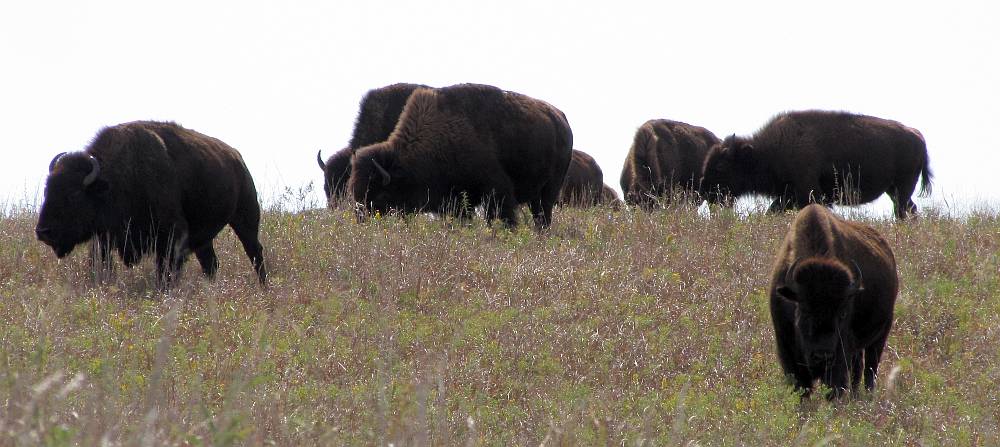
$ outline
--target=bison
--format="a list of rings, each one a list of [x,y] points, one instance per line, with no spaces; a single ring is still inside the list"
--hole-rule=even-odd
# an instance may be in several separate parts
[[[623,202],[619,197],[616,191],[607,184],[602,185],[601,199],[601,203],[610,206],[614,209],[619,210],[622,208]]]
[[[464,213],[471,206],[482,204],[489,222],[498,217],[508,226],[517,226],[517,204],[528,203],[539,230],[550,225],[552,208],[557,199],[571,158],[572,132],[563,112],[548,103],[520,94],[485,85],[462,84],[438,89],[418,89],[412,93],[394,130],[386,141],[358,149],[353,159],[349,187],[356,201],[366,206],[368,210],[385,213],[392,209],[407,213],[426,211]]]
[[[158,280],[166,286],[177,276],[188,254],[193,251],[207,277],[213,277],[219,264],[211,241],[226,224],[231,226],[251,261],[261,284],[265,284],[267,275],[258,235],[260,212],[254,182],[239,152],[221,141],[170,122],[139,121],[103,128],[84,151],[59,154],[51,161],[36,232],[37,238],[52,248],[58,258],[63,258],[79,244],[93,238],[101,262],[106,265],[111,248],[116,249],[126,266],[133,266],[148,252],[155,252]]]
[[[333,154],[324,163],[320,150],[317,154],[317,161],[324,174],[324,192],[331,206],[346,195],[346,187],[351,171],[351,157],[354,151],[362,147],[386,140],[394,129],[405,104],[411,93],[418,88],[427,88],[423,85],[399,83],[368,91],[362,98],[349,145]]]
[[[813,383],[817,379],[831,388],[830,398],[841,396],[849,383],[855,394],[863,372],[866,389],[870,391],[874,388],[879,361],[892,325],[894,304],[898,291],[897,271],[894,256],[887,242],[872,227],[840,219],[824,206],[813,204],[805,207],[796,216],[777,254],[770,280],[770,309],[774,327],[779,361],[785,374],[805,396],[810,393]]]
[[[704,163],[701,190],[712,203],[754,193],[776,198],[768,210],[774,212],[803,207],[810,203],[855,205],[872,201],[887,192],[894,203],[895,216],[900,220],[917,211],[911,197],[921,176],[921,197],[930,193],[932,176],[925,142],[920,132],[895,121],[843,112],[817,111],[801,111],[779,114],[750,138],[731,136],[711,149]]]
[[[694,200],[697,185],[705,157],[711,147],[720,141],[713,133],[702,127],[664,119],[646,121],[636,132],[633,143],[626,158],[621,177],[621,185],[626,203],[650,209],[658,202],[669,203],[676,193]]]
[[[559,204],[565,206],[587,207],[604,204],[614,206],[619,200],[614,190],[604,184],[602,170],[593,157],[581,151],[573,149],[571,160],[560,194]]]

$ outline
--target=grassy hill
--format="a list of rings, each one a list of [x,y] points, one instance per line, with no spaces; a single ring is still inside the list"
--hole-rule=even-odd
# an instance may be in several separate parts
[[[405,220],[390,217],[358,224],[347,211],[266,212],[261,234],[272,275],[270,289],[260,290],[245,256],[228,228],[216,242],[221,265],[216,281],[205,281],[192,257],[179,287],[163,295],[154,288],[151,260],[132,270],[120,268],[105,283],[93,283],[86,246],[61,261],[32,236],[36,215],[18,211],[0,219],[0,446],[13,445],[427,445],[887,445],[997,445],[1000,435],[1000,218],[987,212],[956,220],[929,213],[909,222],[873,221],[895,250],[902,287],[875,394],[833,404],[816,397],[801,403],[783,379],[775,356],[766,293],[770,263],[793,215],[738,215],[720,209],[708,220],[689,207],[650,212],[558,209],[553,228],[541,236],[528,229],[493,231],[477,220],[463,226],[419,216]]]

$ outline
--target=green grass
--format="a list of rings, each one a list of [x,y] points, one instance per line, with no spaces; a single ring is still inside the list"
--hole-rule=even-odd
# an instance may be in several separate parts
[[[93,283],[85,246],[61,261],[33,238],[34,213],[13,211],[0,219],[0,445],[454,445],[995,445],[1000,443],[1000,273],[1000,218],[989,212],[955,220],[932,213],[908,222],[872,221],[896,251],[901,285],[895,321],[874,394],[833,404],[817,397],[801,403],[783,379],[775,356],[766,296],[769,266],[792,217],[755,214],[743,217],[721,209],[709,220],[689,207],[652,212],[558,209],[553,228],[541,236],[528,228],[494,231],[478,220],[462,225],[419,216],[403,220],[390,217],[358,224],[347,211],[266,212],[261,233],[271,271],[271,288],[261,291],[238,244],[228,229],[215,241],[222,267],[214,283],[204,279],[192,258],[178,287],[166,294],[157,293],[150,259],[131,270],[119,267],[105,283]]]

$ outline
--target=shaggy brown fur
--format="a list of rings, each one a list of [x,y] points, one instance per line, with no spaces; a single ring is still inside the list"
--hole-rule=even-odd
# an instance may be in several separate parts
[[[324,192],[331,207],[346,194],[346,187],[351,171],[351,157],[354,151],[362,147],[387,140],[394,129],[407,100],[412,92],[418,88],[427,88],[427,86],[415,84],[399,83],[368,91],[362,98],[349,145],[330,156],[324,163],[320,153],[317,153],[317,160],[324,173]]]
[[[571,158],[572,133],[563,113],[549,104],[523,95],[484,85],[463,84],[439,89],[418,89],[410,97],[395,129],[387,141],[359,149],[353,160],[350,187],[357,202],[365,204],[370,210],[384,213],[392,209],[409,213],[426,211],[465,214],[469,207],[483,204],[488,221],[498,216],[509,226],[517,225],[516,206],[528,202],[538,228],[549,226],[552,208],[557,198]]]
[[[225,225],[231,226],[252,262],[262,284],[266,281],[266,271],[258,232],[260,212],[253,180],[239,153],[221,141],[171,123],[142,121],[103,128],[84,151],[58,155],[51,163],[36,231],[39,240],[51,246],[59,258],[66,256],[77,245],[96,236],[98,252],[105,266],[109,261],[109,250],[116,249],[127,266],[133,266],[145,253],[155,252],[159,277],[165,285],[177,274],[191,251],[195,253],[206,275],[213,276],[219,265],[211,241]]]
[[[796,387],[808,394],[817,379],[833,390],[832,397],[841,395],[848,385],[856,392],[863,374],[867,390],[873,390],[879,361],[892,325],[894,301],[899,291],[895,259],[886,241],[872,227],[840,219],[825,207],[813,204],[802,209],[795,218],[777,254],[771,275],[770,306],[775,332],[779,361],[784,372]]]
[[[669,203],[675,193],[680,193],[694,200],[698,197],[694,192],[701,174],[701,169],[705,156],[711,147],[719,142],[719,138],[704,128],[680,122],[660,119],[647,121],[636,132],[633,144],[626,158],[622,173],[621,184],[626,203],[650,208],[658,203]]]
[[[593,157],[581,151],[573,149],[571,160],[560,195],[559,204],[565,206],[586,207],[604,204],[613,205],[618,201],[617,194],[603,183],[603,171]]]
[[[932,180],[925,141],[919,132],[894,121],[843,112],[803,111],[783,113],[775,117],[751,138],[731,136],[713,148],[705,160],[701,188],[711,201],[755,193],[777,198],[770,207],[772,212],[801,207],[811,203],[855,205],[872,201],[887,192],[894,203],[896,218],[903,219],[909,213],[916,213],[916,207],[911,197],[921,176],[921,195],[929,194]]]

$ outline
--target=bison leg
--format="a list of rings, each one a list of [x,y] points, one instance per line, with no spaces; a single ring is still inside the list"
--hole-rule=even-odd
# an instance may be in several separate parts
[[[102,283],[110,279],[113,272],[113,266],[111,253],[112,247],[109,235],[105,234],[94,238],[91,245],[91,264],[95,282]]]
[[[490,222],[499,217],[507,228],[513,228],[518,225],[517,208],[517,204],[514,198],[512,189],[510,193],[501,193],[495,190],[483,201],[486,221]]]
[[[875,384],[875,379],[883,350],[885,346],[889,330],[887,329],[883,335],[864,349],[864,374],[865,388],[870,392],[874,390]]]
[[[797,186],[794,192],[794,206],[800,209],[814,203],[828,204],[828,200],[820,187],[818,184],[809,184]]]
[[[174,231],[165,234],[161,234],[157,239],[157,243],[155,251],[158,280],[163,288],[168,288],[174,284],[179,278],[184,263],[189,252],[188,243],[188,233],[185,227],[176,226]]]
[[[858,352],[851,357],[850,362],[850,381],[852,394],[856,396],[858,391],[862,375],[862,353]]]
[[[533,215],[535,226],[537,230],[542,230],[549,227],[551,225],[552,205],[551,203],[547,205],[540,199],[529,202],[529,207]]]
[[[772,296],[770,306],[775,335],[778,359],[784,373],[796,390],[800,390],[804,393],[803,397],[807,397],[810,393],[812,388],[813,376],[800,355],[801,351],[796,340],[796,334],[793,322],[794,309],[780,297]]]
[[[144,241],[140,242],[133,240],[129,240],[120,244],[118,248],[119,254],[122,258],[123,263],[126,267],[130,268],[137,264],[141,259],[143,252],[137,244],[144,244]]]
[[[786,187],[782,195],[775,199],[769,207],[768,212],[773,214],[782,213],[796,209],[796,207],[804,207],[805,205],[801,204],[801,198],[791,192],[790,187]],[[810,202],[807,195],[805,199],[806,205]]]
[[[475,206],[478,201],[467,192],[462,190],[458,195],[450,197],[446,204],[442,206],[441,213],[449,215],[464,225],[468,223],[475,214]]]
[[[916,186],[916,180],[914,180],[914,184],[907,188],[900,188],[896,186],[889,189],[888,193],[894,205],[894,213],[896,218],[900,220],[905,219],[908,214],[916,214],[917,208],[912,199],[912,195]]]
[[[217,256],[211,241],[209,242],[195,251],[195,254],[202,268],[203,273],[210,279],[214,279],[216,273],[219,265]]]
[[[552,211],[555,204],[558,199],[562,184],[559,182],[550,182],[543,187],[538,198],[529,202],[529,207],[532,212],[536,229],[540,231],[549,227],[552,221]]]
[[[769,207],[767,213],[778,214],[795,209],[795,201],[782,197],[774,200]]]
[[[243,213],[237,212],[237,218],[230,225],[243,247],[245,252],[251,261],[255,272],[257,273],[260,284],[266,284],[267,271],[263,255],[263,247],[258,238],[259,226],[259,211],[248,217]]]

